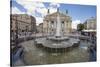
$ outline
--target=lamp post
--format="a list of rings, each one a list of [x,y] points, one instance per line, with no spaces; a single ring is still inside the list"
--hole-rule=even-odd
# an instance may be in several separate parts
[[[15,25],[16,25],[15,36],[15,45],[18,46],[17,43],[18,45],[18,23],[17,16],[18,18],[17,14],[16,17],[15,22],[16,20]]]
[[[47,20],[47,31],[46,35],[48,36],[49,34],[48,30],[49,26],[48,27],[49,23],[48,25],[49,22]]]
[[[14,35],[14,30],[12,28],[12,23],[13,25],[12,20],[12,16],[11,14],[10,21],[11,19],[10,26],[10,35],[11,39],[10,37],[11,46],[12,45],[14,37],[13,33]]]
[[[25,35],[26,36],[27,36],[28,30],[28,26],[26,26]]]
[[[42,26],[42,36],[44,36],[43,29],[43,23]]]

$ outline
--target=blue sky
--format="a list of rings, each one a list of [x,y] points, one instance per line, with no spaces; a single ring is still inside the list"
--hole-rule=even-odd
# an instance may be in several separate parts
[[[71,16],[73,20],[77,19],[81,19],[79,20],[83,21],[91,17],[96,17],[96,7],[95,6],[83,5],[68,5],[62,4],[61,10],[62,9],[68,9],[69,13],[70,17]]]
[[[67,9],[68,11],[68,15],[72,17],[72,22],[74,25],[74,26],[79,23],[83,23],[85,20],[90,18],[91,17],[96,17],[96,6],[86,5],[82,5],[68,4],[57,3],[45,2],[34,2],[34,0],[32,1],[18,0],[12,0],[12,4],[11,9],[12,7],[12,12],[13,14],[20,13],[18,14],[25,13],[26,13],[35,17],[36,17],[37,23],[38,24],[42,22],[43,22],[43,18],[47,13],[47,9],[49,8],[51,13],[56,12],[57,8],[59,8],[60,12],[64,13],[65,15]]]

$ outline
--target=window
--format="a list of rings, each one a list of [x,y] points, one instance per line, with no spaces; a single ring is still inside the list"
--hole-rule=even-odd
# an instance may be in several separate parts
[[[54,21],[51,21],[51,26],[53,29],[54,25]]]
[[[61,22],[62,34],[64,31],[64,21]]]
[[[52,24],[54,24],[54,21],[51,21]]]
[[[62,21],[61,26],[63,30],[64,27],[64,21]]]

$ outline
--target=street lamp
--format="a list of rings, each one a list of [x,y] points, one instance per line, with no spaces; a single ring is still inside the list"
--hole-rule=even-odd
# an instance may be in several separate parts
[[[27,36],[28,30],[28,26],[26,26],[25,35],[26,36]]]
[[[44,36],[43,31],[43,23],[42,26],[42,36]]]
[[[17,16],[18,18],[17,14],[16,17],[15,22],[16,20],[15,25],[16,25],[15,36],[15,43],[17,47],[18,45],[17,46],[18,42],[18,23]]]

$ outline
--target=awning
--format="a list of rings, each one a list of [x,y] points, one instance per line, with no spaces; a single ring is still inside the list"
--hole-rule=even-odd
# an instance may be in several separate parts
[[[91,30],[81,30],[84,32],[96,32],[96,30],[95,30],[89,29]]]

